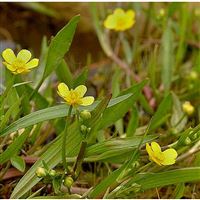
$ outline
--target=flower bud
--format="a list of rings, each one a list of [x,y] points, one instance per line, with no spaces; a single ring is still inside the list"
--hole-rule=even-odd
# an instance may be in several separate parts
[[[53,177],[56,175],[56,171],[51,169],[49,172],[49,175]]]
[[[89,111],[85,110],[83,110],[80,114],[80,115],[83,120],[87,120],[91,118],[91,113]]]
[[[192,80],[196,80],[198,77],[198,73],[195,71],[191,71],[189,75],[189,78]]]
[[[191,144],[191,139],[188,137],[187,137],[184,142],[185,144],[186,145],[187,145]]]
[[[191,140],[193,140],[197,139],[198,135],[197,133],[193,134],[192,134],[189,136]]]
[[[88,134],[91,130],[90,126],[88,129],[87,127],[87,132]]]
[[[84,133],[86,133],[88,128],[86,127],[88,126],[82,125],[81,125],[80,129],[81,127],[81,132]]]
[[[46,171],[43,167],[39,167],[35,170],[37,171],[35,172],[38,177],[41,178],[46,176],[47,175]]]
[[[187,102],[183,103],[182,108],[184,112],[188,115],[192,115],[194,113],[195,109],[194,108],[189,101],[185,101]]]
[[[71,176],[66,176],[64,180],[64,184],[66,187],[71,188],[72,184],[73,186],[74,181]]]
[[[160,17],[166,16],[165,15],[165,11],[162,7],[159,11],[159,13]]]

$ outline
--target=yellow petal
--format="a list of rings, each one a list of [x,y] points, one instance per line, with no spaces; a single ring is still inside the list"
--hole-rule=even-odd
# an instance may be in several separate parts
[[[82,106],[86,106],[91,105],[94,101],[94,97],[90,96],[86,97],[85,97],[81,99],[81,104]]]
[[[38,66],[39,61],[40,60],[35,58],[33,59],[26,64],[26,67],[29,69],[33,68]]]
[[[74,90],[78,95],[79,97],[83,97],[87,90],[87,87],[83,85],[79,85],[79,86],[74,89]]]
[[[7,48],[9,49],[5,49],[2,53],[2,56],[7,63],[12,64],[14,60],[15,62],[16,58],[16,57],[13,51],[14,50]]]
[[[114,11],[114,15],[118,15],[116,16],[121,15],[125,14],[124,10],[120,8],[116,8]]]
[[[149,155],[149,160],[151,160],[155,162],[159,165],[161,166],[161,165],[160,161],[156,158],[153,151],[152,150],[152,149],[148,143],[146,143],[146,148],[147,152]]]
[[[170,165],[174,164],[178,155],[176,151],[177,150],[170,148],[172,149],[168,149],[163,152],[162,152],[164,159],[162,162],[162,165]]]
[[[13,72],[14,71],[17,69],[15,68],[11,65],[6,62],[3,62],[3,63],[7,68],[8,69]]]
[[[146,150],[150,157],[154,156],[153,155],[153,152],[149,144],[147,142],[146,144]]]
[[[25,49],[23,49],[18,53],[17,58],[18,59],[19,59],[25,62],[26,63],[30,60],[31,56],[31,52]]]
[[[153,152],[157,153],[161,153],[161,149],[158,143],[154,142],[151,143],[151,147],[153,151]]]
[[[69,89],[67,85],[64,83],[60,83],[58,86],[58,93],[61,97],[65,98],[69,93]]]
[[[108,29],[114,29],[116,25],[116,21],[114,17],[112,16],[114,15],[109,15],[104,22],[104,26]]]
[[[126,14],[128,17],[133,19],[135,16],[135,12],[132,10],[128,10],[126,13]]]

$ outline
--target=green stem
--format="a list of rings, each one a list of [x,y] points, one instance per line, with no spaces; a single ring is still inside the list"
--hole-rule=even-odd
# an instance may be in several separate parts
[[[42,78],[41,80],[35,89],[31,94],[29,98],[30,102],[34,97],[35,95],[38,91],[42,84],[44,80]]]
[[[62,149],[62,160],[64,168],[64,170],[68,172],[68,173],[70,172],[67,166],[66,157],[66,147],[67,131],[70,120],[70,118],[72,110],[72,106],[70,106],[68,112],[66,123],[65,128],[63,132],[63,136]]]
[[[84,156],[87,145],[87,142],[86,141],[82,141],[79,153],[77,157],[76,162],[74,165],[74,169],[73,171],[76,177],[75,176],[75,180],[77,178],[81,170],[81,166],[84,159]]]

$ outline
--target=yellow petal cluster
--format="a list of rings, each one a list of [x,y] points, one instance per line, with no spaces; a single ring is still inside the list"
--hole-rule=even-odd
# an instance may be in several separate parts
[[[161,149],[161,148],[158,143],[154,142],[153,143],[152,141],[151,146],[147,143],[146,144],[146,149],[149,155],[149,159],[153,161],[159,165],[161,166],[164,165],[170,165],[174,164],[178,155],[176,151],[176,150],[171,148],[166,150],[162,152]]]
[[[189,101],[187,101],[183,103],[182,108],[184,112],[188,115],[192,115],[193,114],[195,110],[194,105],[193,107]]]
[[[107,17],[104,22],[104,26],[108,29],[109,29],[117,31],[124,31],[131,28],[134,25],[135,21],[135,12],[133,10],[129,10],[125,12],[123,9],[119,8],[118,8],[114,10],[113,14],[107,16]]]
[[[91,105],[94,101],[94,97],[91,96],[83,97],[85,94],[87,90],[87,87],[83,85],[80,85],[74,89],[69,90],[68,86],[64,83],[60,83],[58,86],[58,92],[59,96],[63,98],[65,100],[67,104],[72,106],[76,106],[80,105],[85,106]]]
[[[2,56],[5,61],[3,63],[7,68],[9,70],[14,74],[26,73],[30,71],[33,68],[37,67],[39,62],[39,59],[33,58],[35,59],[31,59],[31,52],[25,49],[22,49],[15,57],[15,55],[12,49],[7,48],[2,52]]]

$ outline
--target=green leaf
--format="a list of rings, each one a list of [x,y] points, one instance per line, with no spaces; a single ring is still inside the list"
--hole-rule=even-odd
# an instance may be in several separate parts
[[[172,198],[175,199],[181,199],[183,197],[185,188],[185,184],[184,183],[181,183],[177,184],[177,185],[172,195]]]
[[[119,119],[123,117],[125,114],[132,106],[139,96],[142,89],[146,83],[146,81],[144,81],[140,83],[133,86],[125,91],[124,91],[119,95],[130,93],[132,93],[132,96],[131,96],[114,107],[109,108],[104,111],[106,112],[104,112],[101,120],[99,126],[99,130],[109,126],[111,125]]]
[[[88,77],[88,69],[89,68],[85,67],[82,72],[78,75],[78,78],[77,76],[73,83],[73,86],[74,88],[80,85],[85,85],[85,83]]]
[[[170,110],[171,112],[172,102],[172,98],[171,94],[168,94],[162,101],[159,106],[157,110],[152,118],[151,123],[149,127],[149,131],[152,131],[159,127],[160,125],[164,123],[169,116]]]
[[[184,116],[184,113],[182,109],[182,104],[179,99],[177,95],[174,93],[172,93],[173,103],[173,110],[171,120],[171,124],[173,128],[175,125],[176,130],[179,132],[183,130],[187,122],[187,118],[188,117]]]
[[[162,40],[162,64],[161,75],[163,86],[164,84],[165,93],[168,93],[170,89],[173,75],[173,55],[173,35],[171,28],[170,23],[168,23],[164,32]]]
[[[5,127],[9,120],[11,115],[13,112],[17,112],[18,114],[19,110],[19,107],[21,102],[21,98],[15,100],[17,101],[12,105],[11,105],[5,114],[2,120],[1,122],[0,120],[0,129],[1,131],[4,127],[5,129]]]
[[[85,161],[91,161],[89,162],[100,161],[100,160],[103,161],[112,162],[111,158],[121,157],[121,161],[122,159],[123,161],[132,155],[133,150],[137,148],[141,141],[142,137],[140,136],[133,136],[135,137],[128,138],[112,139],[103,141],[96,144],[92,145],[88,147],[85,153]],[[144,144],[155,139],[157,137],[154,135],[148,135],[142,142],[142,144]]]
[[[26,167],[24,159],[19,156],[14,156],[12,157],[11,158],[11,164],[17,169],[22,172],[26,171],[25,170],[25,166]]]
[[[22,147],[22,146],[26,140],[29,135],[29,134],[31,130],[31,128],[32,127],[28,128],[19,136],[14,140],[12,144],[10,144],[4,152],[0,154],[0,164],[2,164],[6,162],[14,155],[18,154],[18,152]]]
[[[60,105],[56,106],[55,106],[44,109],[37,111],[25,116],[14,122],[10,125],[4,129],[0,131],[0,136],[3,136],[9,134],[22,128],[25,128],[32,125],[45,121],[58,118],[67,116],[69,106],[65,104]],[[131,94],[127,94],[113,99],[112,98],[108,105],[108,108],[125,100],[131,96]],[[92,106],[87,106],[87,110],[90,111],[91,111],[97,106],[99,102],[96,102],[91,105]],[[80,110],[84,110],[86,108],[84,107],[80,107]]]
[[[100,195],[104,192],[105,192],[108,187],[112,184],[114,183],[112,182],[116,182],[116,180],[121,173],[125,168],[126,165],[124,163],[124,165],[110,174],[102,181],[96,186],[94,188],[89,195],[89,198],[98,198],[102,197]]]
[[[54,71],[57,66],[60,65],[61,62],[64,57],[64,56],[68,51],[71,45],[76,28],[80,18],[79,14],[70,20],[68,24],[63,27],[52,40],[49,47],[46,64],[45,70],[43,76],[43,80],[50,75],[52,71]]]
[[[168,171],[159,173],[154,173],[138,174],[133,180],[128,183],[132,183],[134,182],[140,185],[141,185],[141,189],[145,190],[153,188],[166,186],[169,185],[188,182],[192,182],[196,181],[199,182],[200,180],[200,167],[193,167],[189,168],[185,168],[173,170]]]
[[[56,69],[56,73],[60,82],[64,82],[69,88],[72,88],[73,84],[73,77],[68,65],[67,64],[64,59],[63,59],[59,66]]]
[[[138,112],[135,106],[132,107],[131,117],[129,121],[126,133],[127,138],[128,137],[132,137],[134,134],[138,126],[139,121],[139,117]]]
[[[116,68],[114,74],[112,78],[112,96],[115,97],[119,95],[120,91],[120,83],[121,77],[120,79],[121,74],[121,70],[118,68]],[[123,121],[122,119],[118,119],[120,120],[116,121],[115,125],[116,131],[117,132],[121,135],[122,135],[124,131],[123,130]]]

